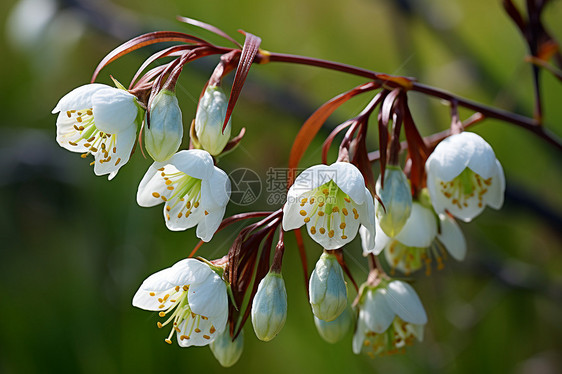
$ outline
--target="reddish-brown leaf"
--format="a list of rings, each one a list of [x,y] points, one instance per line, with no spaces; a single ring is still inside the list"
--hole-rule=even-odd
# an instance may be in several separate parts
[[[231,42],[239,48],[242,48],[242,45],[223,31],[216,27],[212,25],[205,23],[201,21],[186,17],[181,16],[177,16],[177,20],[192,25],[199,27],[211,32],[224,38]]]
[[[259,47],[262,39],[250,33],[245,33],[246,37],[245,41],[239,60],[238,66],[235,75],[231,92],[229,98],[226,114],[223,126],[223,132],[226,127],[238,98],[240,94],[255,57],[259,50]]]
[[[192,43],[204,45],[210,45],[207,42],[199,38],[183,33],[171,31],[159,31],[157,32],[153,32],[141,35],[130,40],[122,44],[106,55],[98,65],[93,74],[91,81],[93,83],[102,69],[110,63],[127,54],[142,47],[161,42],[171,42],[175,41],[187,43]]]

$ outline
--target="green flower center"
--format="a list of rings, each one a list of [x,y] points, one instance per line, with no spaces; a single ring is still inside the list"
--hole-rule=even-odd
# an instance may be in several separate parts
[[[386,331],[380,334],[372,331],[367,331],[365,334],[365,339],[363,343],[364,348],[369,356],[373,358],[377,355],[389,355],[397,353],[404,353],[403,350],[406,346],[412,345],[417,337],[417,333],[413,325],[404,321],[400,318],[396,316],[392,323]]]
[[[440,189],[442,194],[455,205],[460,209],[468,207],[468,200],[476,196],[478,199],[478,207],[483,207],[483,197],[488,191],[488,189],[492,182],[492,177],[485,179],[468,168],[465,168],[462,173],[452,180],[448,182],[440,181]]]

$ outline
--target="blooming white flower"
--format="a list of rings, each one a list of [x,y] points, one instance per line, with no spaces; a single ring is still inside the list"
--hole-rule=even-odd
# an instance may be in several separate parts
[[[165,341],[170,344],[172,335],[176,332],[178,344],[183,347],[196,346],[201,346],[209,344],[225,330],[228,316],[228,302],[226,282],[206,263],[190,258],[179,261],[171,267],[164,269],[149,276],[142,284],[133,299],[132,306],[151,311],[159,311],[159,317],[169,317],[164,323],[158,322],[158,327],[161,328],[171,323],[173,328]]]
[[[381,187],[381,180],[379,176],[376,186],[376,191],[384,206],[377,200],[375,200],[375,210],[378,223],[385,234],[392,237],[396,236],[403,228],[410,214],[412,206],[412,197],[410,185],[403,171],[398,166],[387,166],[385,171],[384,188]]]
[[[113,178],[121,167],[128,161],[136,140],[137,127],[142,110],[138,104],[135,96],[124,90],[115,88],[102,84],[89,84],[78,87],[61,98],[51,113],[59,113],[56,124],[57,128],[57,142],[64,148],[74,152],[82,153],[84,159],[91,153],[94,157],[94,171],[96,175],[102,175],[109,174],[109,179]]]
[[[409,284],[396,280],[388,282],[382,281],[377,287],[364,286],[359,302],[359,315],[356,330],[353,339],[353,351],[356,355],[363,352],[373,357],[384,353],[394,353],[399,349],[412,344],[415,339],[423,341],[423,329],[427,321],[427,315],[416,292]]]
[[[149,207],[165,202],[163,212],[166,225],[171,231],[181,231],[197,225],[197,236],[204,241],[210,241],[223,218],[230,195],[230,181],[225,172],[214,166],[213,159],[205,150],[185,150],[177,153],[165,162],[154,162],[141,181],[137,193],[137,201],[140,206]]]
[[[363,177],[358,169],[352,164],[345,162],[337,162],[329,166],[325,165],[318,165],[308,168],[298,176],[288,192],[287,201],[284,207],[283,226],[284,231],[293,230],[306,224],[309,235],[326,249],[338,249],[353,240],[357,233],[359,226],[363,225],[370,233],[373,240],[375,235],[375,219],[373,197],[365,185]]]
[[[214,356],[223,367],[231,367],[238,361],[243,352],[244,340],[244,331],[242,329],[237,337],[233,341],[227,328],[223,333],[215,338],[215,340],[210,344],[210,348]]]
[[[394,238],[388,237],[377,224],[377,235],[375,239],[375,244],[372,248],[367,246],[367,231],[361,231],[364,254],[371,253],[378,255],[384,250],[385,257],[390,265],[406,274],[416,271],[426,264],[428,276],[431,270],[430,265],[433,257],[437,262],[438,269],[443,268],[443,258],[448,254],[459,261],[464,259],[466,252],[466,243],[463,233],[453,218],[445,214],[436,215],[431,209],[427,208],[418,202],[414,201],[411,214],[402,231]]]
[[[324,252],[318,261],[311,275],[309,283],[309,299],[313,312],[316,317],[325,321],[333,321],[343,312],[347,305],[347,291],[342,269],[337,260],[335,255]]]
[[[287,315],[287,297],[285,284],[281,273],[269,272],[260,282],[252,303],[251,316],[252,323],[256,336],[263,341],[270,341],[281,331],[285,323]]]
[[[220,87],[216,86],[208,86],[205,91],[199,102],[195,119],[195,131],[198,143],[213,156],[220,154],[228,142],[231,132],[231,120],[230,118],[223,133],[223,126],[226,114],[227,106],[228,102],[226,96]]]
[[[183,129],[182,116],[175,93],[163,88],[154,98],[151,104],[150,117],[150,127],[145,127],[145,140],[146,150],[155,161],[164,161],[169,158],[177,151],[181,144],[183,135]]]
[[[318,332],[323,339],[329,343],[333,344],[341,340],[346,335],[350,328],[353,321],[353,319],[350,308],[346,308],[337,318],[332,321],[326,321],[314,316],[314,321]]]
[[[477,134],[469,132],[465,132],[448,137],[440,143],[426,161],[427,187],[436,213],[442,213],[446,210],[459,219],[468,222],[481,213],[486,204],[498,210],[503,205],[505,186],[505,179],[502,167],[489,144]]]

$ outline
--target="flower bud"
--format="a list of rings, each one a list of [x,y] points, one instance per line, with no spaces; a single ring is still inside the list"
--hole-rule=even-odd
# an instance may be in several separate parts
[[[269,272],[261,281],[253,301],[251,313],[252,322],[256,336],[261,340],[266,341],[272,340],[282,329],[286,320],[287,312],[287,296],[284,281],[281,274]]]
[[[226,96],[220,87],[216,86],[208,86],[200,100],[195,119],[195,130],[197,141],[202,147],[205,150],[214,156],[220,154],[226,145],[230,137],[231,131],[231,122],[230,118],[223,133],[222,130],[227,108],[227,100]]]
[[[342,339],[346,335],[349,330],[352,323],[352,315],[350,309],[346,308],[335,320],[329,322],[318,318],[315,315],[314,321],[319,334],[325,341],[332,344],[336,343]]]
[[[342,269],[337,260],[335,255],[324,252],[317,263],[315,268],[311,275],[309,285],[309,297],[313,312],[316,317],[325,321],[332,321],[338,317],[347,306],[347,292]]]
[[[412,198],[410,185],[405,175],[401,169],[395,166],[388,166],[385,172],[384,184],[384,188],[381,188],[380,179],[377,182],[376,191],[385,207],[377,201],[375,203],[376,216],[380,226],[384,233],[390,237],[396,236],[403,228],[410,215],[412,207]]]
[[[182,116],[175,93],[163,88],[154,98],[151,104],[150,119],[150,127],[145,127],[145,142],[146,150],[155,161],[165,161],[176,153],[182,141],[183,131]]]
[[[243,351],[244,341],[244,332],[242,329],[237,337],[233,342],[228,327],[222,334],[216,337],[214,341],[210,344],[210,348],[214,356],[223,367],[232,367],[239,359]]]

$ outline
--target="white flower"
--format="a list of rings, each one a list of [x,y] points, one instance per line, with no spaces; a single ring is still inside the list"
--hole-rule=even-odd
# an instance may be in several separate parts
[[[165,162],[154,162],[141,181],[137,193],[137,201],[140,206],[149,207],[165,202],[163,212],[166,225],[171,231],[181,231],[197,225],[197,236],[204,241],[210,241],[223,218],[230,195],[230,182],[225,172],[214,166],[212,157],[204,150],[185,150],[177,153]]]
[[[453,218],[445,214],[436,215],[431,209],[425,207],[418,202],[414,201],[411,214],[402,231],[394,238],[387,237],[377,224],[377,234],[374,247],[367,247],[366,242],[368,233],[361,231],[364,254],[371,253],[378,255],[383,250],[389,265],[407,274],[420,269],[424,264],[428,265],[426,271],[429,276],[431,269],[430,265],[433,257],[437,262],[438,269],[443,268],[443,259],[448,254],[459,261],[464,259],[466,252],[466,243],[463,233]]]
[[[94,171],[96,175],[102,175],[109,174],[109,179],[113,178],[121,167],[128,161],[136,140],[137,125],[140,108],[137,103],[135,96],[124,90],[101,84],[86,84],[75,89],[61,98],[51,113],[59,113],[56,124],[57,128],[57,142],[64,148],[74,152],[83,153],[83,158],[90,154],[94,155]]]
[[[198,260],[189,258],[182,260],[170,267],[153,274],[144,281],[135,295],[132,302],[133,306],[150,311],[159,311],[159,317],[168,317],[164,323],[157,322],[159,329],[171,323],[172,328],[168,338],[164,340],[170,344],[173,333],[177,332],[177,343],[183,347],[208,345],[225,330],[228,316],[228,301],[226,284],[219,275],[206,264]]]
[[[220,87],[216,86],[208,86],[200,100],[197,110],[195,120],[195,131],[198,143],[213,156],[220,154],[226,145],[230,137],[231,131],[231,122],[230,118],[223,133],[223,126],[226,114],[227,106],[228,102],[226,96]]]
[[[323,339],[329,343],[333,344],[341,340],[346,335],[350,328],[353,321],[350,308],[346,308],[335,320],[329,322],[318,318],[314,315],[314,321],[318,332]]]
[[[353,340],[353,351],[356,355],[363,352],[373,357],[385,353],[391,354],[407,345],[411,345],[415,338],[422,342],[424,326],[427,322],[427,315],[415,290],[408,284],[401,281],[393,280],[388,283],[384,281],[377,287],[366,286],[361,295],[359,303],[359,315],[356,329]]]
[[[223,367],[231,367],[238,361],[243,352],[244,340],[244,331],[242,329],[237,337],[233,341],[227,328],[223,333],[215,338],[215,340],[210,344],[210,348],[214,356]]]
[[[284,281],[280,273],[269,272],[260,282],[252,303],[251,316],[252,323],[256,336],[263,341],[270,341],[280,332],[285,323],[287,315],[287,295]]]
[[[498,210],[503,205],[505,186],[505,180],[503,170],[490,145],[476,133],[464,132],[449,137],[439,143],[426,162],[427,184],[432,203],[437,213],[442,213],[446,210],[459,219],[468,222],[481,213],[486,204]]]
[[[155,161],[164,161],[169,158],[177,151],[181,144],[183,135],[183,129],[182,116],[175,93],[165,89],[157,94],[151,103],[150,118],[150,127],[145,127],[145,140],[146,150]]]
[[[285,231],[293,230],[306,224],[309,235],[326,249],[338,249],[353,240],[361,223],[370,232],[373,239],[375,235],[375,219],[373,197],[365,186],[363,177],[358,169],[352,164],[345,162],[337,162],[329,166],[325,165],[318,165],[308,168],[298,176],[288,192],[287,201],[284,207],[283,227]]]
[[[383,202],[384,206],[377,200],[375,200],[375,210],[378,223],[385,234],[392,237],[396,236],[402,229],[410,215],[412,204],[412,197],[410,185],[406,176],[402,170],[395,166],[388,166],[385,171],[384,188],[381,188],[381,181],[380,176],[377,182],[376,189],[377,194]]]
[[[309,283],[309,299],[313,312],[316,317],[325,321],[333,321],[343,312],[347,305],[347,292],[342,269],[334,255],[324,252],[318,261],[311,275]]]

